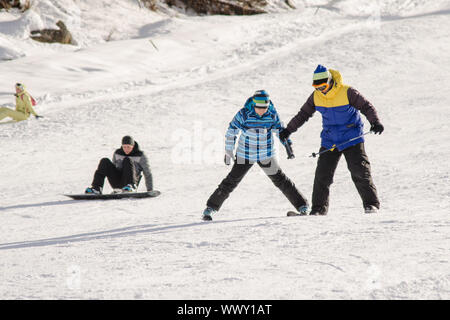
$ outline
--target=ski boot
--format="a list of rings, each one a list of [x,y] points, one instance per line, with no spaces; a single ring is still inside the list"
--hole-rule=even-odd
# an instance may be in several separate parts
[[[85,193],[88,194],[102,194],[102,188],[100,187],[95,187],[91,186],[93,187],[89,187],[85,189]]]
[[[208,207],[203,211],[202,220],[207,221],[212,221],[212,214],[216,212],[217,211],[209,207]]]
[[[305,206],[301,206],[298,210],[299,214],[302,215],[307,215],[309,210],[309,206],[307,205],[303,205]]]
[[[372,205],[369,205],[364,207],[364,213],[367,214],[377,213],[378,212],[378,208],[377,207]]]
[[[298,208],[298,212],[292,211],[288,211],[287,216],[304,216],[308,214],[309,206],[307,205],[305,205]]]
[[[308,214],[311,215],[315,215],[313,216],[322,215],[327,215],[327,210],[325,208],[321,207],[313,207],[310,213]]]
[[[137,190],[136,186],[133,184],[128,184],[122,188],[122,192],[136,192]]]

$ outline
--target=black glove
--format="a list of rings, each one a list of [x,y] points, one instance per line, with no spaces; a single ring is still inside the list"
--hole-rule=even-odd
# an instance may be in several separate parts
[[[373,134],[381,134],[384,130],[384,126],[379,122],[373,122],[375,123],[371,123],[371,126],[370,131],[373,132],[375,133]]]
[[[231,159],[232,161],[233,156],[232,152],[226,152],[224,157],[224,161],[225,165],[230,165],[231,163]]]
[[[43,116],[35,115],[35,117],[36,119],[43,118]]]
[[[283,141],[289,137],[291,133],[287,128],[285,128],[280,131],[279,136],[280,140]]]

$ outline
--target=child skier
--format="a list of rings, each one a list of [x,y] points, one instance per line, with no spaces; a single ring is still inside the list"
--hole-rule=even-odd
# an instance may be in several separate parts
[[[122,139],[122,146],[114,152],[112,161],[107,158],[102,158],[95,173],[91,187],[86,188],[85,193],[90,193],[101,194],[103,188],[105,177],[107,177],[109,182],[113,189],[122,189],[122,192],[134,192],[136,191],[143,172],[145,179],[147,191],[153,191],[153,179],[148,160],[144,152],[140,150],[138,143],[130,136],[124,136]]]
[[[306,199],[297,189],[294,184],[283,172],[279,166],[274,156],[272,131],[276,131],[276,135],[283,128],[277,112],[266,90],[258,90],[252,97],[248,98],[243,108],[239,111],[231,122],[226,133],[225,152],[224,162],[228,166],[233,158],[234,162],[231,171],[209,198],[207,201],[207,206],[203,213],[203,220],[212,220],[212,214],[218,211],[224,202],[254,164],[257,163],[271,180],[281,191],[296,209],[302,214],[306,214],[308,210],[308,204]],[[235,157],[234,152],[235,142],[240,131],[240,136]],[[281,143],[291,143],[290,141],[284,142]]]

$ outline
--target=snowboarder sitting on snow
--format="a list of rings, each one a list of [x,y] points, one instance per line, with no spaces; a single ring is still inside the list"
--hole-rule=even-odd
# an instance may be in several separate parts
[[[5,117],[9,117],[16,121],[27,120],[32,113],[36,118],[40,118],[42,116],[37,115],[33,107],[33,99],[30,95],[25,89],[24,85],[17,82],[15,86],[16,94],[15,93],[16,101],[16,106],[15,110],[10,109],[6,107],[0,107],[0,121],[4,119]]]
[[[342,154],[345,156],[348,168],[351,173],[352,179],[362,199],[365,213],[376,213],[380,206],[376,188],[372,180],[370,164],[364,148],[363,128],[364,124],[360,115],[360,110],[369,121],[371,125],[370,131],[381,134],[384,128],[379,119],[375,107],[355,89],[347,85],[343,84],[341,75],[338,71],[326,68],[319,64],[313,75],[313,86],[315,90],[298,112],[288,124],[285,130],[280,133],[280,138],[287,138],[313,116],[315,111],[319,111],[322,115],[323,129],[321,135],[321,145],[320,152],[338,146],[330,151],[319,154],[315,175],[312,198],[312,206],[310,215],[326,215],[329,207],[329,191],[338,162]],[[351,138],[357,138],[347,143]]]
[[[278,114],[269,97],[268,93],[264,90],[259,90],[251,97],[246,101],[245,105],[236,115],[229,125],[226,135],[224,163],[228,166],[234,159],[234,164],[231,171],[214,192],[207,201],[207,207],[203,213],[203,220],[212,220],[212,214],[220,209],[222,205],[253,165],[256,162],[287,198],[296,209],[302,213],[306,213],[308,206],[306,198],[299,192],[292,181],[283,173],[274,156],[272,131],[275,131],[277,135],[282,126]],[[234,153],[235,142],[239,132],[241,132],[235,158]]]
[[[90,193],[101,194],[103,188],[105,177],[107,177],[109,182],[113,189],[122,189],[122,192],[135,192],[142,176],[142,171],[145,179],[147,191],[153,191],[153,180],[152,175],[147,157],[144,152],[140,150],[138,143],[130,136],[124,136],[122,139],[122,146],[114,152],[112,161],[107,158],[102,158],[94,175],[92,186],[86,189],[84,193]]]

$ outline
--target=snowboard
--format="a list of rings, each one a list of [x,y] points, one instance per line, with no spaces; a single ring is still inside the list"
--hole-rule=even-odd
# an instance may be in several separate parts
[[[110,200],[114,199],[135,198],[148,198],[160,196],[161,192],[157,190],[152,191],[142,192],[127,192],[121,193],[99,194],[63,194],[66,196],[71,198],[75,200]]]
[[[9,120],[7,121],[0,122],[0,125],[3,124],[15,123],[19,121],[13,120]]]

